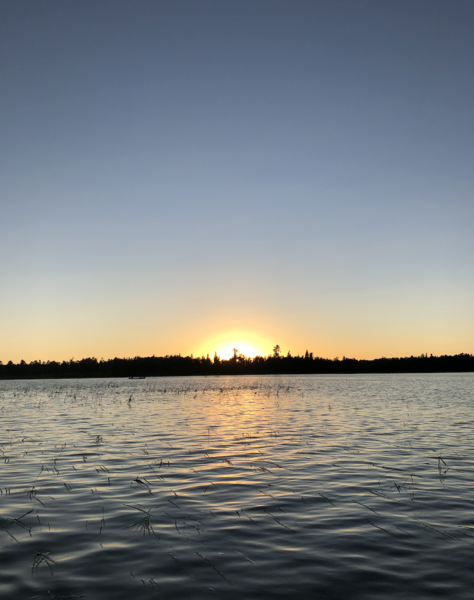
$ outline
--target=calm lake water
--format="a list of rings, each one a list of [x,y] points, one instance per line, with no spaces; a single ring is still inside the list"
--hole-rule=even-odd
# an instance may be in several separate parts
[[[411,375],[227,377],[126,380],[64,380],[0,382],[0,596],[3,600],[78,598],[91,600],[294,598],[348,599],[473,598],[474,582],[474,374],[423,374]]]

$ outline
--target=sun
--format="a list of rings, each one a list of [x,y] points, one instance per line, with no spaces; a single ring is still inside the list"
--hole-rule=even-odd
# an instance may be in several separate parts
[[[234,347],[237,351],[237,355],[241,354],[248,358],[252,358],[262,353],[258,351],[255,347],[249,344],[243,343],[238,343],[234,344],[228,345],[219,348],[216,350],[217,354],[221,359],[226,360],[230,359],[234,354]]]
[[[223,360],[229,360],[234,354],[234,348],[239,356],[241,354],[248,358],[253,358],[258,355],[265,356],[270,352],[271,344],[261,336],[251,332],[233,331],[216,335],[207,340],[203,344],[203,355],[208,353],[212,359],[215,353]]]

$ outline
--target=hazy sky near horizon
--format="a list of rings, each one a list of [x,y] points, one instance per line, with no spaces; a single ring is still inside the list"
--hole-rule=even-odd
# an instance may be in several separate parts
[[[213,353],[227,346],[248,344],[265,354],[277,343],[286,352],[357,358],[474,352],[474,2],[470,0],[138,0],[2,1],[0,8],[0,361],[62,360],[71,358]]]

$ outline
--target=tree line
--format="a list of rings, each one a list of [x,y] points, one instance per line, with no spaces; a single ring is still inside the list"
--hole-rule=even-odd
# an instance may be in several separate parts
[[[314,356],[312,352],[306,351],[304,355],[282,355],[279,346],[275,346],[273,354],[266,356],[246,357],[235,349],[232,357],[227,360],[222,359],[215,353],[214,358],[174,355],[126,358],[98,359],[94,357],[60,362],[52,361],[34,361],[27,363],[23,360],[16,364],[10,361],[6,364],[0,363],[0,379],[83,378],[110,377],[194,376],[229,375],[312,374],[403,373],[468,372],[474,372],[474,356],[470,354],[446,355],[436,356],[424,354],[417,356],[368,360],[342,357],[331,359]]]

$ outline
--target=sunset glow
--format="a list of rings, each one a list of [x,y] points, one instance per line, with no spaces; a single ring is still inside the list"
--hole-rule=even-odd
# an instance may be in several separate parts
[[[220,358],[225,360],[229,359],[233,356],[234,352],[234,347],[237,351],[237,355],[241,354],[247,357],[253,358],[253,357],[263,353],[257,351],[254,347],[244,344],[233,344],[229,346],[227,346],[217,350],[217,354]]]
[[[234,352],[234,347],[237,351],[237,355],[241,354],[248,358],[252,358],[258,355],[265,356],[271,353],[272,343],[255,334],[244,332],[229,332],[215,337],[205,342],[202,349],[198,354],[209,354],[212,359],[215,352],[223,360],[227,360],[233,356]]]

